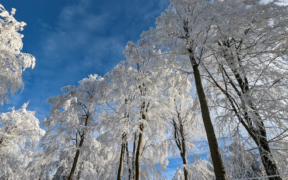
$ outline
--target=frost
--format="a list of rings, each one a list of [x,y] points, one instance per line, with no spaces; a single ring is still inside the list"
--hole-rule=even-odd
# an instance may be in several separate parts
[[[3,177],[14,179],[19,179],[19,177],[26,177],[27,175],[24,169],[29,162],[33,160],[35,153],[35,149],[37,144],[41,137],[45,134],[44,130],[40,128],[39,124],[39,120],[35,116],[35,112],[26,110],[28,103],[26,103],[18,110],[13,109],[15,107],[11,108],[11,112],[3,113],[1,114],[0,119],[0,164],[1,168],[0,173],[2,178]],[[15,166],[18,165],[17,171],[15,171]]]
[[[30,67],[34,69],[35,63],[35,59],[32,55],[21,52],[23,45],[22,41],[23,35],[18,32],[23,30],[23,28],[26,24],[23,22],[19,22],[12,16],[16,13],[16,9],[12,9],[11,13],[10,15],[1,4],[0,9],[0,43],[1,41],[0,50],[0,75],[1,77],[0,82],[1,86],[0,93],[0,103],[3,105],[4,102],[9,102],[8,95],[11,94],[15,94],[19,89],[23,89],[22,73],[25,69]]]

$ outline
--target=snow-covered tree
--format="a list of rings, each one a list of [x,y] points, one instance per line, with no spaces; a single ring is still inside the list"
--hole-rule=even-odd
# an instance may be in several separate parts
[[[68,92],[52,97],[47,100],[52,106],[50,114],[51,117],[44,120],[44,124],[47,128],[47,132],[41,140],[40,146],[43,150],[41,157],[35,164],[31,166],[31,172],[37,172],[32,175],[46,179],[52,176],[57,179],[57,177],[65,177],[72,180],[75,175],[79,180],[80,178],[89,179],[99,177],[103,171],[97,171],[94,169],[105,168],[105,161],[111,157],[109,149],[102,151],[102,145],[97,140],[94,135],[96,131],[97,120],[95,119],[98,100],[101,95],[101,82],[104,79],[96,75],[90,75],[89,77],[79,81],[79,87],[67,86],[61,89]]]
[[[286,82],[287,36],[287,6],[279,6],[276,1],[267,4],[263,4],[259,1],[250,0],[236,1],[200,1],[172,0],[171,5],[156,21],[156,28],[144,33],[143,36],[150,39],[151,45],[156,47],[162,51],[169,59],[184,63],[181,68],[185,71],[190,71],[188,63],[192,63],[196,86],[200,85],[200,79],[195,76],[202,74],[205,78],[204,85],[208,101],[212,107],[213,113],[216,109],[219,121],[223,116],[223,109],[229,114],[233,123],[227,124],[227,119],[223,118],[223,123],[227,125],[222,127],[232,128],[234,132],[239,126],[238,120],[244,127],[259,148],[259,153],[267,175],[275,175],[279,174],[276,163],[269,147],[269,136],[273,139],[278,134],[286,133],[287,126],[284,120],[287,116],[284,112],[286,108],[286,91],[284,92]],[[265,127],[271,125],[276,128],[267,131]],[[222,166],[217,167],[221,169],[214,169],[216,174],[222,171]],[[198,98],[203,97],[197,87]],[[218,104],[213,104],[214,99],[218,101]],[[209,114],[202,111],[203,116]],[[271,179],[281,179],[279,176]],[[235,113],[232,118],[231,110]],[[215,92],[215,87],[220,89]],[[211,155],[214,164],[213,153]],[[210,81],[213,85],[211,88]]]
[[[24,178],[28,178],[28,174],[25,169],[29,162],[33,161],[37,144],[41,137],[45,132],[39,125],[39,120],[35,116],[35,112],[33,111],[26,110],[28,103],[25,103],[19,110],[15,110],[13,107],[11,112],[2,113],[0,116],[0,167],[0,179],[12,179],[19,180]]]
[[[286,110],[287,106],[287,92],[282,89],[286,88],[287,80],[287,73],[285,72],[287,68],[287,40],[284,39],[288,36],[287,25],[287,7],[277,5],[277,0],[267,4],[263,4],[259,1],[231,1],[227,0],[222,3],[225,11],[219,11],[218,15],[214,17],[214,35],[215,43],[211,43],[209,48],[211,51],[211,59],[202,64],[207,67],[206,71],[212,80],[208,80],[216,87],[212,100],[216,101],[215,105],[226,108],[218,108],[218,113],[222,118],[224,124],[228,120],[234,124],[233,131],[237,131],[238,127],[237,123],[242,125],[254,142],[254,144],[258,147],[261,160],[267,175],[276,175],[280,173],[277,167],[277,163],[274,159],[269,144],[269,137],[272,138],[287,131],[287,124],[285,120],[287,116]],[[272,179],[282,179],[279,177],[269,178]],[[271,130],[266,127],[274,126]],[[233,116],[230,115],[232,110]]]
[[[213,165],[209,162],[207,160],[203,160],[199,159],[198,161],[194,162],[187,166],[188,172],[189,172],[188,179],[199,180],[208,180],[215,179],[215,175],[213,171]],[[176,170],[176,172],[172,180],[181,180],[185,179],[181,170],[182,169],[178,167]]]
[[[206,132],[214,168],[216,179],[227,179],[215,132],[210,115],[210,113],[203,85],[203,79],[201,76],[201,64],[204,60],[206,56],[206,45],[209,41],[210,37],[211,21],[214,17],[209,15],[214,12],[211,2],[199,0],[171,0],[171,4],[168,9],[157,18],[156,23],[156,28],[153,28],[149,31],[142,34],[145,37],[150,40],[151,45],[161,50],[167,56],[169,60],[174,61],[182,62],[183,69],[190,71],[193,69],[193,73],[195,82],[196,89],[199,100],[203,122]]]
[[[27,179],[29,175],[26,170],[27,164],[34,160],[34,155],[37,154],[35,150],[40,137],[46,132],[39,127],[39,121],[35,116],[35,112],[26,110],[28,103],[25,103],[19,110],[15,110],[13,107],[11,112],[1,113],[0,116],[0,174],[0,179]],[[8,96],[16,93],[20,88],[23,89],[24,85],[22,78],[23,71],[27,68],[35,66],[35,58],[29,54],[21,52],[23,45],[22,41],[23,35],[19,33],[26,24],[23,22],[18,22],[13,16],[15,15],[16,9],[12,8],[11,13],[10,13],[0,4],[0,68],[0,104],[9,103]]]
[[[193,88],[191,86],[191,82],[189,79],[189,74],[176,70],[177,66],[174,65],[174,68],[165,68],[164,72],[167,71],[165,74],[166,76],[165,84],[161,92],[164,95],[161,108],[160,107],[158,115],[162,118],[169,122],[168,133],[167,134],[170,141],[168,141],[170,146],[169,149],[169,153],[182,157],[183,165],[180,167],[183,167],[184,177],[183,179],[188,180],[189,176],[189,172],[194,172],[189,170],[189,160],[188,158],[196,154],[192,152],[197,150],[196,146],[191,142],[196,142],[200,140],[205,139],[205,133],[203,133],[203,125],[201,122],[201,118],[199,118],[199,109],[197,101],[195,103],[192,97],[193,92]],[[181,172],[180,170],[176,172],[179,174]]]
[[[243,138],[238,135],[231,138],[232,140],[228,143],[230,144],[224,146],[221,150],[223,157],[224,164],[226,168],[228,178],[231,179],[241,179],[257,177],[262,176],[262,169],[260,159],[258,153],[252,151],[246,148],[244,142],[245,144],[246,139]],[[243,142],[240,141],[243,140]]]
[[[34,112],[26,111],[27,103],[19,110],[0,114],[0,179],[74,180],[97,180],[124,179],[133,180],[164,179],[161,173],[168,165],[167,157],[171,154],[180,156],[183,162],[176,170],[173,180],[206,179],[249,178],[264,175],[276,175],[287,172],[285,168],[288,161],[287,146],[288,129],[287,118],[287,103],[288,66],[287,62],[288,12],[287,6],[279,6],[277,0],[264,4],[259,0],[170,0],[172,5],[156,19],[156,27],[144,33],[136,45],[129,41],[124,51],[126,60],[121,62],[112,70],[103,76],[93,75],[80,81],[78,86],[67,86],[63,88],[64,93],[50,98],[46,101],[52,105],[49,118],[43,120],[48,132],[44,135]],[[18,33],[26,23],[14,20],[15,8],[9,13],[0,4],[0,66],[1,72],[0,103],[8,102],[8,96],[23,87],[22,72],[29,67],[34,67],[35,59],[32,55],[22,53],[22,35]],[[210,149],[209,160],[204,160],[192,152],[197,148],[193,143],[206,138]],[[229,140],[219,143],[216,134]],[[35,152],[36,145],[42,135],[39,151]],[[268,180],[282,180],[281,177],[273,177]]]
[[[154,59],[158,57],[158,53],[148,48],[144,40],[140,40],[137,46],[130,41],[125,48],[126,63],[122,62],[104,77],[110,79],[109,86],[110,92],[107,104],[109,107],[103,113],[103,117],[109,124],[103,126],[108,132],[113,133],[109,135],[111,141],[118,144],[120,157],[118,179],[120,175],[121,169],[126,171],[123,174],[123,178],[132,179],[162,179],[160,171],[157,165],[165,169],[167,164],[165,158],[167,156],[166,149],[166,142],[163,129],[168,125],[156,115],[159,99],[159,90],[163,82],[159,81],[161,72],[159,67],[162,64]],[[122,158],[124,145],[125,143],[125,154],[126,158]],[[126,167],[123,169],[122,164],[124,160],[127,161]]]
[[[35,58],[31,55],[26,53],[22,53],[21,51],[23,47],[22,39],[24,36],[18,32],[22,31],[24,26],[27,25],[23,22],[18,22],[13,16],[17,10],[13,8],[11,12],[6,11],[4,7],[0,3],[0,43],[1,41],[0,50],[0,85],[1,83],[0,90],[0,103],[3,105],[4,102],[9,102],[8,95],[10,94],[14,94],[21,88],[23,89],[24,85],[22,79],[22,74],[25,69],[30,67],[34,68],[35,64]]]

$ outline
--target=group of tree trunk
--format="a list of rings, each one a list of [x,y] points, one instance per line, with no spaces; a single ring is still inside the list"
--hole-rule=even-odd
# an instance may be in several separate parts
[[[268,180],[282,180],[281,174],[287,172],[288,152],[286,154],[288,125],[287,101],[288,65],[287,61],[288,13],[287,6],[281,6],[277,0],[265,4],[257,0],[215,0],[211,1],[199,0],[170,0],[171,4],[168,8],[156,21],[156,27],[144,32],[136,45],[129,41],[124,51],[126,59],[102,77],[95,75],[82,79],[77,86],[67,86],[62,89],[65,93],[46,99],[51,105],[50,117],[44,120],[43,125],[47,128],[46,135],[40,130],[33,113],[25,110],[27,103],[19,110],[0,115],[0,160],[11,164],[0,170],[0,179],[19,179],[20,174],[12,175],[13,163],[21,161],[16,158],[4,158],[15,147],[14,155],[22,153],[20,146],[34,146],[40,140],[39,134],[43,135],[39,144],[39,152],[30,153],[26,150],[23,157],[31,160],[25,167],[25,177],[32,179],[47,180],[99,179],[103,180],[116,179],[140,180],[149,179],[165,179],[161,172],[167,168],[169,155],[173,155],[181,158],[183,164],[177,168],[173,180],[182,179],[212,179],[221,180],[245,178],[253,178],[257,176],[269,176]],[[208,143],[207,161],[202,159],[195,153],[201,140]],[[24,117],[36,123],[35,130],[29,130],[19,117]],[[26,127],[30,133],[28,138],[22,136]],[[4,93],[0,98],[0,104],[8,93]],[[29,137],[33,137],[33,143],[29,141]],[[15,124],[9,122],[15,118]],[[35,62],[31,58],[26,61]],[[22,144],[15,146],[15,142]]]
[[[278,6],[276,1],[269,4],[262,4],[257,1],[242,1],[236,2],[228,1],[214,1],[210,2],[198,0],[188,1],[171,0],[171,7],[157,19],[156,28],[142,34],[143,38],[139,41],[137,46],[129,42],[125,50],[126,62],[129,67],[135,68],[133,72],[126,68],[125,76],[138,73],[138,75],[125,81],[125,87],[120,83],[113,93],[122,91],[120,87],[131,88],[133,79],[139,99],[138,105],[139,116],[131,116],[125,110],[124,119],[128,119],[128,123],[136,122],[136,131],[129,132],[129,128],[121,133],[121,143],[117,176],[117,180],[126,177],[130,180],[140,180],[143,152],[153,144],[146,145],[150,137],[150,120],[156,116],[149,111],[156,107],[161,108],[161,100],[152,100],[151,97],[157,97],[151,92],[158,93],[162,91],[158,86],[164,86],[172,79],[173,73],[177,80],[176,71],[188,76],[192,75],[196,91],[194,101],[199,103],[200,108],[189,108],[190,113],[200,112],[203,122],[216,180],[225,180],[232,176],[226,173],[216,134],[218,128],[213,121],[222,121],[219,116],[213,120],[210,115],[211,111],[217,114],[223,111],[223,116],[230,120],[229,126],[234,126],[233,131],[239,135],[246,131],[249,136],[247,140],[252,139],[249,147],[256,145],[264,170],[270,180],[281,180],[279,168],[271,150],[269,136],[275,135],[268,132],[266,126],[270,123],[279,125],[276,129],[281,133],[275,134],[278,138],[285,133],[286,124],[281,119],[276,121],[272,118],[268,121],[263,119],[271,116],[274,112],[264,108],[266,100],[259,101],[264,96],[256,91],[265,91],[268,95],[271,87],[278,83],[279,79],[269,76],[271,72],[276,71],[281,63],[285,64],[286,53],[285,42],[277,36],[281,32],[282,37],[288,36],[284,23],[287,7]],[[191,172],[192,165],[190,166],[187,159],[189,146],[186,144],[192,142],[186,135],[190,128],[181,107],[186,107],[176,103],[182,98],[174,98],[175,106],[175,114],[171,116],[166,116],[163,122],[171,119],[173,141],[183,162],[183,178],[187,180],[192,177]],[[281,16],[282,20],[277,20],[274,14],[264,12],[272,8]],[[282,105],[286,107],[288,103],[279,101],[274,97],[269,97],[277,103],[282,102],[278,107],[277,111]],[[115,107],[117,103],[113,99],[111,109],[119,114],[120,110]],[[166,68],[171,70],[170,74],[163,75],[170,80],[161,79]],[[132,153],[130,153],[128,143],[131,139],[133,143]],[[167,93],[163,95],[168,99],[175,95]],[[282,80],[286,78],[285,73],[280,73]],[[125,107],[129,105],[128,98],[125,98]],[[158,78],[155,84],[151,84],[153,78]],[[282,84],[275,89],[279,91],[284,85]],[[135,101],[135,93],[129,101]],[[179,89],[175,88],[179,94],[184,93]],[[79,155],[79,150],[77,150],[75,160]],[[244,129],[239,131],[240,123]],[[230,7],[238,8],[231,11]],[[164,92],[169,90],[162,87]],[[211,104],[218,105],[210,108]],[[207,100],[206,93],[210,93]],[[227,134],[225,131],[219,134]],[[280,128],[279,124],[285,126]],[[252,20],[247,14],[253,17]],[[228,10],[223,10],[224,6]],[[146,78],[151,78],[148,82]],[[123,171],[127,171],[125,176]]]

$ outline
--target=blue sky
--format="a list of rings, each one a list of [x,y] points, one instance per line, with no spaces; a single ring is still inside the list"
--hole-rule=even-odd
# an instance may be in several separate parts
[[[78,81],[86,77],[90,74],[96,74],[103,75],[110,70],[124,58],[123,51],[127,42],[132,41],[137,42],[142,32],[148,30],[151,26],[155,26],[155,20],[158,15],[168,7],[168,0],[135,0],[131,1],[127,0],[54,0],[1,0],[6,10],[10,11],[12,7],[17,9],[15,17],[18,21],[25,21],[27,25],[22,33],[24,37],[23,41],[24,45],[23,52],[30,53],[36,57],[36,65],[33,70],[27,69],[23,74],[23,78],[25,85],[24,91],[15,95],[10,97],[11,103],[3,107],[2,111],[7,111],[8,107],[14,106],[18,108],[24,103],[30,100],[29,107],[30,110],[36,110],[36,116],[41,120],[48,115],[50,107],[46,102],[47,98],[61,93],[60,88],[67,85],[77,85]]]

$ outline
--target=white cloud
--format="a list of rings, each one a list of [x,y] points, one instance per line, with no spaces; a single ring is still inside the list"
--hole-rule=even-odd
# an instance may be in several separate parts
[[[86,8],[88,7],[91,2],[91,0],[79,0],[78,4],[77,5],[69,6],[64,7],[59,17],[63,19],[70,20],[72,20],[73,16],[79,14],[84,14],[86,12]]]
[[[56,65],[60,64],[63,65],[63,61],[70,59],[68,64],[61,68],[68,70],[67,73],[71,72],[72,70],[81,71],[81,68],[93,67],[94,65],[95,70],[99,70],[104,63],[102,62],[110,52],[117,56],[122,56],[125,45],[120,37],[107,36],[106,33],[108,26],[110,14],[106,12],[104,14],[96,15],[88,10],[92,2],[88,0],[80,0],[78,4],[64,7],[61,13],[60,13],[56,28],[52,31],[48,32],[47,35],[42,43],[42,50],[47,58],[51,59],[51,61],[47,62]],[[114,57],[114,61],[118,61]],[[119,62],[122,59],[118,59]]]

